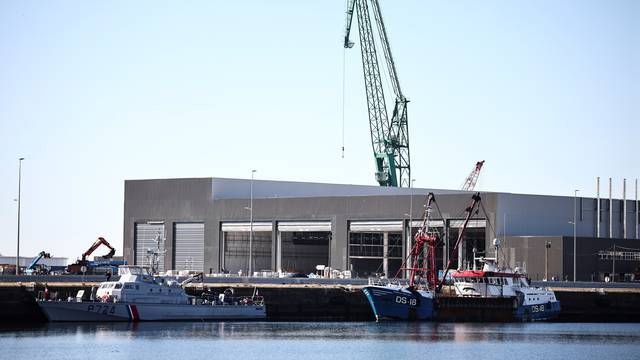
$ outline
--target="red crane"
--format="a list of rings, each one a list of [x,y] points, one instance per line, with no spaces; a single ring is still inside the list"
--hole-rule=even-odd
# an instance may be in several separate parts
[[[484,160],[482,161],[478,161],[471,172],[466,179],[465,182],[462,187],[461,190],[466,191],[473,191],[475,187],[482,167],[485,161]]]
[[[86,261],[86,258],[94,252],[100,245],[104,245],[110,249],[110,252],[102,257],[103,259],[107,259],[112,258],[116,251],[115,248],[110,245],[103,237],[99,237],[92,245],[87,251],[82,254],[82,261]]]
[[[82,273],[82,267],[87,268],[90,262],[86,259],[101,245],[104,245],[110,249],[109,253],[101,257],[104,259],[109,259],[113,257],[116,251],[114,247],[109,244],[103,237],[99,237],[91,246],[89,249],[82,254],[82,259],[77,261],[73,264],[67,265],[67,273],[76,274]]]

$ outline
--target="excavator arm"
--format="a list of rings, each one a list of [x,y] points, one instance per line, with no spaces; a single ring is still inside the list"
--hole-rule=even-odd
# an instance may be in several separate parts
[[[110,249],[109,253],[101,257],[104,259],[109,259],[113,257],[116,251],[115,248],[110,245],[107,241],[107,240],[102,237],[99,237],[86,252],[82,254],[82,261],[86,261],[87,257],[91,255],[100,245],[104,245]]]

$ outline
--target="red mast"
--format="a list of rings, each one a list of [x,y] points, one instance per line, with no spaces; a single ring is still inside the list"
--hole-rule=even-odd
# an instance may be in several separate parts
[[[444,271],[443,276],[437,286],[436,291],[440,292],[446,278],[447,274],[451,267],[454,256],[453,256],[457,251],[465,232],[471,217],[475,211],[474,211],[481,199],[480,194],[476,193],[472,198],[473,199],[471,204],[466,210],[467,214],[462,228],[460,232],[456,242],[451,252],[447,266]]]
[[[426,273],[427,281],[429,289],[434,289],[437,283],[437,278],[435,262],[436,247],[438,238],[435,232],[429,230],[429,222],[431,215],[431,205],[435,200],[435,195],[429,192],[425,209],[425,213],[421,227],[415,237],[415,241],[410,254],[411,261],[409,270],[411,270],[410,283],[410,287],[414,288],[416,275]],[[420,256],[426,245],[426,254],[424,254],[422,264],[420,264]],[[411,223],[409,227],[411,230]]]
[[[411,262],[408,267],[402,269],[411,271],[410,280],[410,287],[414,289],[416,277],[420,274],[425,274],[427,279],[428,289],[440,292],[447,274],[452,264],[454,254],[456,253],[467,228],[471,216],[476,212],[476,208],[481,199],[478,192],[472,198],[472,202],[470,206],[466,208],[467,214],[462,228],[452,251],[446,268],[443,275],[442,279],[438,280],[436,264],[436,253],[438,240],[439,240],[437,232],[429,229],[429,222],[431,218],[432,205],[435,201],[435,195],[429,192],[425,208],[425,212],[421,227],[415,237],[415,241],[409,256]],[[421,264],[421,254],[423,259]]]

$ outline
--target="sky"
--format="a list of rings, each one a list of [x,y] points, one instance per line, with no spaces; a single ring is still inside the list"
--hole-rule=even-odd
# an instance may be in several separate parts
[[[201,1],[36,1],[0,0],[0,255],[15,255],[18,178],[18,158],[24,157],[22,185],[21,254],[33,256],[42,250],[74,260],[99,236],[104,236],[122,253],[124,179],[200,177],[249,178],[254,168],[258,179],[376,185],[357,32],[352,32],[355,48],[343,50],[345,0]],[[571,196],[576,188],[585,196],[594,196],[596,177],[614,178],[614,197],[622,197],[621,179],[628,178],[628,198],[633,198],[633,179],[639,178],[638,141],[640,130],[640,2],[617,0],[465,1],[380,1],[403,93],[411,100],[408,107],[412,174],[416,187],[458,189],[477,161],[486,159],[477,190]],[[387,104],[394,103],[387,87]]]

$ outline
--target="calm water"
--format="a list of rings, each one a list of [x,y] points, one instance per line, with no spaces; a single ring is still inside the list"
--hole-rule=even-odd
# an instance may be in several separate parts
[[[435,359],[528,359],[640,359],[640,324],[573,324],[569,323],[491,324],[368,323],[228,323],[154,323],[132,324],[51,324],[36,328],[0,330],[0,359],[22,360],[45,359],[193,359],[281,359],[285,358],[306,359]]]

